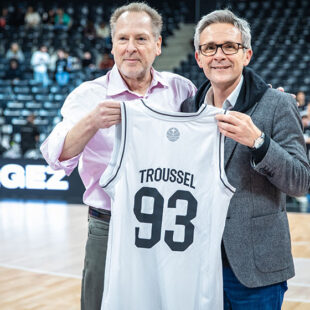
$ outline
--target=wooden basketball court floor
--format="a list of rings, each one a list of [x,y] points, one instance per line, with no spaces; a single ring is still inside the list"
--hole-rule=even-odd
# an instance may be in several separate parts
[[[48,203],[29,201],[24,202],[8,201],[0,201],[0,310],[80,310],[80,298],[81,276],[83,266],[84,250],[87,233],[87,207],[80,205],[69,205],[57,203]],[[289,213],[289,218],[292,237],[292,242],[296,271],[296,276],[288,281],[289,289],[285,296],[283,310],[301,310],[310,309],[310,214],[304,213]]]

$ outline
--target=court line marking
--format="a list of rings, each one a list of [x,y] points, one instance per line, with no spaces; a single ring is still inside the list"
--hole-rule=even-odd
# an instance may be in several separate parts
[[[289,298],[285,298],[283,299],[287,302],[291,302],[306,303],[310,303],[310,300],[303,299]]]
[[[70,278],[78,279],[81,280],[82,278],[82,276],[78,276],[70,274],[61,273],[45,271],[36,269],[21,267],[13,265],[4,264],[0,264],[0,267],[11,269],[15,269],[25,271],[34,273],[50,275],[55,276]],[[285,298],[284,296],[284,300],[287,302],[309,303],[310,303],[310,300],[305,299],[291,298]],[[290,283],[289,286],[301,286],[310,287],[310,285],[306,284],[298,283]]]
[[[310,287],[310,284],[295,282],[297,283],[291,282],[290,283],[289,281],[288,286],[292,286],[305,287]]]
[[[17,266],[15,265],[1,264],[0,262],[0,267],[11,269],[15,269],[24,271],[36,273],[40,274],[44,274],[56,276],[69,278],[82,279],[82,276],[79,276],[71,274],[63,273],[53,272],[42,270],[29,268]]]
[[[21,270],[31,272],[43,274],[53,275],[58,276],[71,278],[82,279],[82,276],[75,275],[73,274],[61,273],[43,270],[30,268],[14,265],[0,263],[0,267],[4,267],[5,268]],[[289,284],[287,285],[291,286],[306,287],[310,287],[310,284],[307,283],[293,282],[293,279],[287,283]],[[300,260],[310,261],[310,259],[297,259]]]
[[[303,258],[295,257],[294,259],[294,263],[295,261],[298,262],[296,261],[306,262],[310,262],[310,259],[308,258]]]
[[[73,278],[78,279],[82,279],[82,276],[72,275],[74,274],[62,273],[54,272],[43,270],[36,269],[23,267],[15,265],[4,264],[0,263],[0,267],[11,269],[14,269],[26,271],[30,272],[43,274],[52,275],[63,277]],[[310,287],[310,284],[306,283],[292,282],[288,282],[288,286],[306,287]]]

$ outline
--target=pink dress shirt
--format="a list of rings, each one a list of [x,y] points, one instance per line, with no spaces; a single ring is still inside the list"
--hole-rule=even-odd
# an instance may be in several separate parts
[[[43,143],[40,149],[45,159],[52,169],[56,170],[63,169],[69,176],[77,165],[79,173],[85,187],[83,198],[84,204],[97,208],[101,208],[110,210],[110,201],[109,197],[99,185],[99,181],[100,177],[108,165],[113,148],[114,134],[114,126],[107,129],[100,129],[88,143],[85,147],[82,153],[68,160],[60,162],[58,159],[61,153],[66,135],[71,128],[82,118],[96,107],[96,105],[105,100],[126,101],[136,100],[141,98],[146,100],[149,106],[167,111],[179,111],[181,103],[189,97],[194,95],[196,91],[194,84],[187,79],[178,75],[168,72],[158,72],[152,69],[152,74],[153,78],[149,88],[144,96],[130,91],[121,76],[115,65],[107,74],[92,81],[84,82],[68,95],[61,110],[63,120],[57,124],[51,133]]]

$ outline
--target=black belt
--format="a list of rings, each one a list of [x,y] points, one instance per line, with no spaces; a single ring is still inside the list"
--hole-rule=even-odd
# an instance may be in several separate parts
[[[92,208],[94,207],[89,207],[89,210],[88,215],[92,217],[106,222],[110,222],[111,215],[111,211],[102,209]]]

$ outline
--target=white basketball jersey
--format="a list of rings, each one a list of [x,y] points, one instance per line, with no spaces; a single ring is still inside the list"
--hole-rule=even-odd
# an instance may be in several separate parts
[[[122,123],[116,126],[115,144],[110,164],[100,180],[100,184],[108,193],[112,200],[112,214],[110,226],[102,310],[223,310],[223,293],[221,251],[221,242],[228,206],[235,189],[228,182],[223,167],[223,138],[218,131],[215,115],[225,111],[211,106],[202,106],[197,113],[168,113],[154,110],[141,101],[121,103]]]

